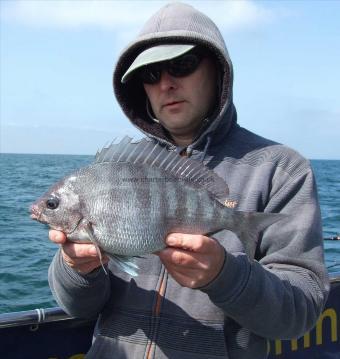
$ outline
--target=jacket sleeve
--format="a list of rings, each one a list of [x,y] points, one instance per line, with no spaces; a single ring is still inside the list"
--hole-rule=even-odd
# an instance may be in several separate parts
[[[53,259],[49,268],[48,277],[50,288],[55,299],[61,308],[67,313],[72,316],[83,318],[89,318],[97,316],[105,304],[109,296],[110,288],[110,280],[100,267],[98,269],[86,275],[80,275],[66,264],[64,262],[60,250],[59,250]]]
[[[243,253],[226,251],[226,260],[224,266],[216,279],[202,290],[207,293],[212,301],[224,311],[227,317],[231,318],[241,326],[260,336],[270,339],[289,339],[299,337],[314,326],[324,306],[329,289],[328,275],[324,264],[323,245],[320,210],[313,173],[310,168],[303,175],[293,178],[272,195],[266,205],[265,212],[273,212],[289,214],[285,219],[280,221],[266,229],[258,243],[256,255],[256,260],[250,259]]]

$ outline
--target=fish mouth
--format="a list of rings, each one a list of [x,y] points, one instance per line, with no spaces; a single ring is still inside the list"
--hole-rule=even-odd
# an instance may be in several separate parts
[[[30,211],[31,213],[30,218],[34,220],[41,221],[41,212],[36,205],[35,206],[34,204],[30,206]]]

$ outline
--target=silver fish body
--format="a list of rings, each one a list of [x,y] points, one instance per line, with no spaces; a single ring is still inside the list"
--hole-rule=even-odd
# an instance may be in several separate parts
[[[125,257],[138,256],[164,249],[166,235],[172,232],[196,234],[209,234],[224,229],[228,229],[238,234],[243,243],[248,254],[253,255],[255,247],[250,234],[256,230],[261,230],[280,219],[279,215],[272,214],[237,212],[222,205],[217,198],[228,194],[228,187],[217,175],[200,164],[172,153],[158,145],[145,140],[138,144],[132,143],[126,137],[122,142],[104,149],[98,154],[96,162],[76,171],[57,183],[44,195],[32,205],[31,210],[33,219],[49,224],[51,228],[65,232],[69,240],[81,242],[94,242],[104,251],[123,261]]]

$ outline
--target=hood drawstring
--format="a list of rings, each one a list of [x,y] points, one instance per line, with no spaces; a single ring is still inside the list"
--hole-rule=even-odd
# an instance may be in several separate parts
[[[154,122],[159,123],[159,120],[156,118],[151,113],[149,101],[148,97],[146,95],[146,110],[147,114]]]
[[[200,159],[200,161],[202,164],[204,160],[206,155],[211,142],[211,134],[208,134],[207,136],[207,140],[203,151]]]
[[[180,155],[184,155],[190,157],[193,151],[193,148],[190,146],[186,147],[180,146],[176,146],[175,151],[176,153]],[[203,162],[205,158],[209,147],[211,142],[212,136],[211,134],[208,134],[206,143],[202,153],[201,154],[198,160],[199,162],[203,163]]]

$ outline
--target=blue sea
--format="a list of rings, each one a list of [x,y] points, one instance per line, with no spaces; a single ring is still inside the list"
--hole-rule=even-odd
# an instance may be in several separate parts
[[[31,203],[43,193],[52,184],[68,173],[93,161],[93,156],[54,155],[0,154],[0,260],[0,313],[50,307],[58,305],[53,299],[48,286],[47,277],[48,267],[56,250],[57,246],[48,240],[48,231],[47,227],[30,219],[28,209]],[[316,160],[311,162],[317,178],[323,221],[324,238],[332,237],[340,233],[340,161]],[[330,272],[340,272],[340,241],[325,241],[326,264]]]

